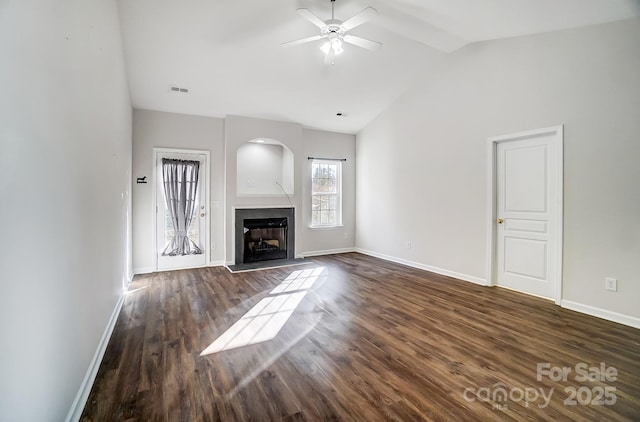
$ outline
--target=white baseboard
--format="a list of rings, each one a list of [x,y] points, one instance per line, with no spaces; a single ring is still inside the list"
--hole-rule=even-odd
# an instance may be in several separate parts
[[[339,248],[335,249],[323,250],[304,252],[299,255],[302,257],[307,257],[327,255],[353,252],[357,251],[352,247],[348,247],[350,248]]]
[[[571,301],[565,300],[561,300],[561,307],[586,314],[635,328],[640,328],[640,318],[630,316],[599,308],[594,307]]]
[[[157,271],[152,268],[154,267],[142,267],[140,268],[134,268],[133,273],[134,275],[149,274]],[[209,261],[206,265],[197,267],[192,267],[194,268],[213,267],[221,266],[225,266],[225,261],[223,260],[219,260],[217,261]],[[170,270],[165,270],[168,271],[172,271]]]
[[[143,274],[148,274],[154,272],[154,271],[153,267],[143,267],[139,268],[135,268],[133,269],[133,273],[134,275]]]
[[[360,248],[355,248],[355,252],[357,252],[374,257],[420,269],[447,276],[466,281],[485,286],[487,285],[486,279],[443,269],[424,264],[387,255],[372,251],[367,250]]]
[[[78,392],[72,404],[65,420],[67,422],[74,422],[79,421],[85,406],[97,374],[105,352],[118,318],[119,314],[124,302],[125,296],[123,293],[119,298],[112,313],[92,360],[81,384]]]

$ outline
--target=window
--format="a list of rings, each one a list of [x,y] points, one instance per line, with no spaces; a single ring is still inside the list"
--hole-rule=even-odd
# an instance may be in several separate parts
[[[311,227],[330,227],[342,225],[342,215],[341,211],[342,205],[341,178],[342,163],[338,161],[334,161],[312,160],[312,186],[311,190],[312,200],[312,210]]]

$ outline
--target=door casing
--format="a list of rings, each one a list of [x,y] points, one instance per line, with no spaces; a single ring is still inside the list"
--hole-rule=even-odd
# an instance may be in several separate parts
[[[496,220],[497,216],[497,143],[513,141],[544,135],[552,137],[552,142],[556,143],[557,180],[555,188],[557,208],[553,211],[557,224],[557,229],[553,240],[557,243],[555,262],[555,278],[556,282],[554,300],[557,305],[561,305],[562,295],[563,218],[563,125],[544,128],[488,138],[487,150],[488,172],[487,178],[488,182],[488,195],[487,200],[488,206],[487,217],[487,263],[486,278],[488,287],[497,285],[496,268],[497,226]]]
[[[152,177],[151,183],[153,183],[152,196],[152,219],[153,223],[152,238],[152,260],[154,273],[158,271],[157,230],[158,219],[157,206],[157,177],[160,177],[157,171],[157,164],[159,155],[168,153],[185,154],[192,154],[205,155],[206,161],[204,174],[205,174],[204,198],[203,202],[206,204],[205,215],[205,231],[203,243],[205,247],[205,267],[211,260],[210,232],[211,228],[210,208],[210,152],[203,150],[175,149],[171,148],[153,148]]]

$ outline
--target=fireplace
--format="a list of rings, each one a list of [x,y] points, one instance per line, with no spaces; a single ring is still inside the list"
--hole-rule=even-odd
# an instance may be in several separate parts
[[[248,263],[253,262],[287,258],[287,248],[288,218],[260,218],[258,219],[244,219],[243,236],[244,249],[243,258],[243,263]]]
[[[295,259],[295,225],[293,208],[256,208],[254,209],[236,209],[235,214],[236,218],[235,227],[235,265],[274,260]]]

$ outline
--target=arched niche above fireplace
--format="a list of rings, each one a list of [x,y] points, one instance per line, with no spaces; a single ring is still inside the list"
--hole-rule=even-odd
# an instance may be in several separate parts
[[[267,196],[294,195],[294,155],[290,149],[277,140],[265,138],[255,138],[240,146],[237,150],[237,196]]]

